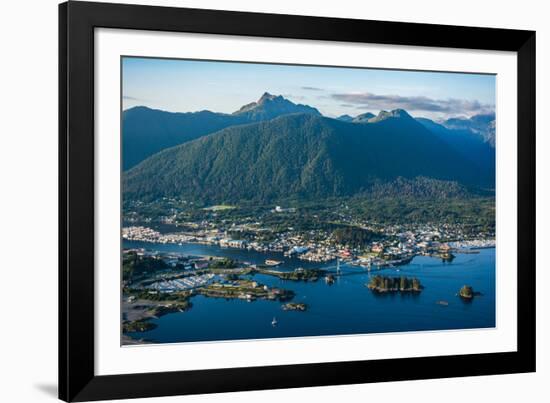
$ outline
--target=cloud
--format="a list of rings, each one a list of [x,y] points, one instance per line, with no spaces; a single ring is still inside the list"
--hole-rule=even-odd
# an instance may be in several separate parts
[[[306,99],[306,97],[304,96],[289,94],[282,94],[283,97],[289,99],[297,101],[302,101]]]
[[[303,86],[300,88],[304,90],[315,91],[324,91],[324,89],[316,87],[308,86]]]
[[[123,98],[123,100],[134,101],[143,101],[143,99],[138,98],[130,96],[124,95]]]
[[[349,104],[353,104],[360,108],[366,108],[370,110],[380,110],[403,109],[410,111],[436,113],[451,114],[455,115],[462,114],[468,115],[481,113],[494,112],[494,105],[484,104],[476,100],[468,100],[452,98],[444,99],[433,99],[428,97],[422,96],[381,95],[365,92],[363,93],[335,93],[331,94],[332,98]]]

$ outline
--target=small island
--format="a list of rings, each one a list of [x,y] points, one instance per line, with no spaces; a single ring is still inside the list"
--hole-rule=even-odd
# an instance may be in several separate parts
[[[479,296],[482,294],[479,292],[474,291],[472,287],[468,285],[464,285],[459,291],[458,295],[463,299],[468,301],[472,300],[475,296]]]
[[[213,283],[196,289],[196,293],[213,298],[238,299],[244,299],[250,301],[258,299],[286,301],[291,299],[295,296],[293,291],[274,287],[270,288],[266,286],[250,280],[239,279],[229,284]]]
[[[282,309],[286,311],[302,311],[302,312],[307,310],[307,304],[303,303],[296,303],[290,302],[292,303],[289,303],[282,305]]]
[[[252,273],[256,272],[262,274],[274,276],[279,278],[283,280],[300,281],[309,281],[314,282],[324,275],[327,271],[319,269],[305,269],[300,267],[292,271],[281,271],[262,268],[258,268]]]
[[[329,275],[325,276],[325,280],[326,284],[331,285],[335,283],[335,277],[331,274],[327,274]]]
[[[445,262],[449,263],[451,262],[455,259],[455,255],[449,252],[445,252],[440,254],[440,257],[444,263]]]
[[[370,282],[365,286],[372,291],[378,293],[410,293],[408,292],[418,293],[422,291],[423,287],[417,278],[408,278],[403,276],[399,277],[391,277],[378,275],[371,278]]]

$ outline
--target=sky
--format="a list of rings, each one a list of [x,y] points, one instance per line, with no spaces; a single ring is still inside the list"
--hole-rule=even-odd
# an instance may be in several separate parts
[[[174,112],[191,112],[203,110],[210,110],[215,112],[232,113],[244,105],[258,100],[264,92],[283,96],[293,102],[315,106],[324,116],[335,117],[345,114],[353,116],[367,112],[377,113],[381,110],[404,109],[414,116],[440,120],[452,117],[468,117],[482,113],[494,112],[496,79],[494,75],[433,72],[356,68],[284,65],[191,60],[124,57],[122,61],[123,86],[122,91],[123,110],[135,106],[142,106]]]

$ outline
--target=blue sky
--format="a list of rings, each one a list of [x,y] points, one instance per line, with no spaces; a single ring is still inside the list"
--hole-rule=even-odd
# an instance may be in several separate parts
[[[308,104],[317,108],[325,115],[333,117],[345,114],[353,116],[366,112],[377,113],[381,110],[405,109],[414,116],[438,119],[460,116],[468,116],[495,111],[495,76],[491,75],[406,71],[356,68],[302,66],[182,60],[124,57],[123,62],[123,109],[141,105],[173,112],[187,112],[207,109],[216,112],[232,113],[245,104],[255,101],[265,92],[283,96],[296,103]]]

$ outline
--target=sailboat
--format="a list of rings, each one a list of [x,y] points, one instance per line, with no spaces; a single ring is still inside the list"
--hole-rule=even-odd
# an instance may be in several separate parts
[[[274,316],[272,321],[272,323],[271,321],[272,326],[276,326],[277,324],[278,323],[276,318]]]

